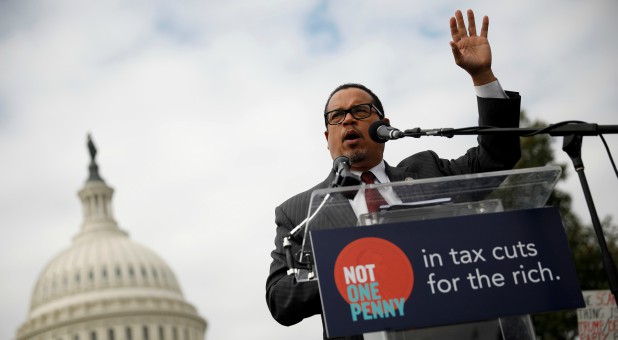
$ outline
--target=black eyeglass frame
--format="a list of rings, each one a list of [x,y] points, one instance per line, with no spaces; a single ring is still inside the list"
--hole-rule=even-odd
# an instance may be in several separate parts
[[[340,125],[345,121],[346,114],[351,114],[353,118],[358,120],[362,120],[370,117],[372,113],[372,108],[377,113],[380,118],[384,118],[384,114],[372,103],[362,103],[364,104],[359,104],[352,107],[348,109],[337,109],[329,111],[324,113],[324,119],[326,124],[335,126]],[[329,114],[336,111],[341,111],[344,113],[343,117],[339,123],[333,123],[329,122],[328,117]],[[366,106],[364,105],[369,105],[370,109],[368,115],[364,117],[357,117],[353,110],[361,106]]]

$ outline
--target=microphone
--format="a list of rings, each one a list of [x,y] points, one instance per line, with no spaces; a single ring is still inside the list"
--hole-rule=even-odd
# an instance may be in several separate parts
[[[338,156],[333,162],[333,169],[336,175],[335,178],[329,187],[340,187],[347,186],[360,185],[361,181],[360,181],[359,177],[350,171],[351,161],[349,157],[345,156]]]
[[[371,138],[374,142],[380,143],[384,143],[389,140],[399,139],[405,137],[405,134],[401,131],[395,128],[390,126],[389,123],[382,120],[375,122],[371,124],[368,131]]]
[[[338,156],[333,162],[333,170],[338,174],[339,174],[343,171],[349,171],[351,165],[351,161],[349,157],[345,156]]]

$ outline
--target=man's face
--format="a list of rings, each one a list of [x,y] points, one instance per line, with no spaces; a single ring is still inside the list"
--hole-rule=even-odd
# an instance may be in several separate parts
[[[375,111],[367,118],[360,120],[355,119],[349,112],[345,117],[344,121],[339,125],[327,125],[327,129],[325,135],[330,153],[333,160],[341,155],[349,157],[352,163],[352,169],[362,171],[368,170],[378,164],[383,159],[384,144],[374,142],[370,137],[368,133],[369,126],[374,122],[380,120],[380,116]],[[373,103],[372,98],[366,91],[356,88],[349,88],[338,91],[334,94],[330,100],[327,107],[327,112],[337,109],[347,109],[360,104]],[[388,119],[383,119],[388,122]]]

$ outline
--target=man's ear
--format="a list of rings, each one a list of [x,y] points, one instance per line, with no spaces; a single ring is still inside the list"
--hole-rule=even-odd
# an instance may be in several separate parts
[[[327,129],[324,133],[325,138],[327,142],[327,149],[329,149],[328,142],[328,138],[329,134]]]

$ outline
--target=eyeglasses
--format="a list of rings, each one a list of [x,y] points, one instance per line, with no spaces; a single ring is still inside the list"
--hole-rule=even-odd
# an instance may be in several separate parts
[[[367,118],[371,116],[373,109],[381,118],[383,115],[373,104],[367,103],[369,104],[360,104],[345,110],[343,109],[337,109],[324,113],[324,117],[327,124],[332,125],[340,125],[345,119],[346,114],[351,114],[354,118],[358,120],[362,120]]]

